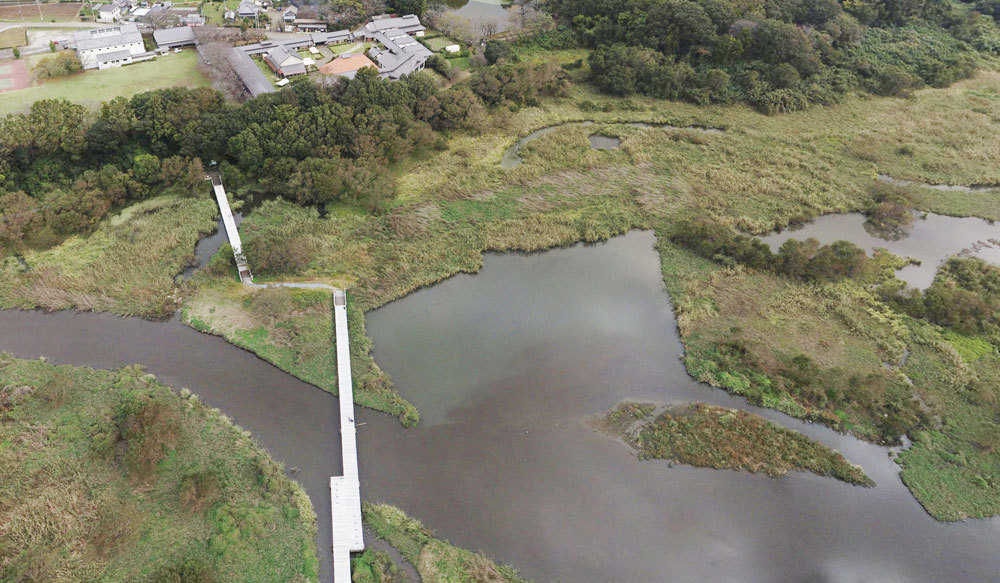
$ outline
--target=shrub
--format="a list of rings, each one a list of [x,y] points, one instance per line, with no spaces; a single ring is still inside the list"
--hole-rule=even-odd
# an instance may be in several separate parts
[[[872,187],[873,203],[867,213],[866,228],[877,232],[881,237],[896,240],[905,236],[906,227],[913,223],[913,204],[909,197],[909,192],[907,188],[879,182]]]
[[[504,41],[496,40],[491,40],[486,42],[486,44],[483,50],[483,54],[490,65],[495,64],[500,60],[509,57],[511,53],[511,49],[510,44]]]
[[[64,52],[56,56],[43,59],[34,67],[35,74],[38,78],[43,79],[74,74],[82,71],[82,66],[80,62],[72,52]]]

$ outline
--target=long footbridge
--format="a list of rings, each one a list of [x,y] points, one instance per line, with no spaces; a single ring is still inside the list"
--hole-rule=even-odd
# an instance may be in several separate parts
[[[216,174],[210,174],[213,189],[239,272],[240,280],[244,285],[257,288],[278,287],[326,289],[332,293],[334,320],[343,475],[330,477],[332,532],[332,550],[334,583],[351,583],[350,553],[363,551],[364,547],[354,411],[353,390],[347,317],[347,298],[345,290],[320,283],[296,282],[280,282],[254,283],[247,259],[243,253],[241,239],[220,176]]]

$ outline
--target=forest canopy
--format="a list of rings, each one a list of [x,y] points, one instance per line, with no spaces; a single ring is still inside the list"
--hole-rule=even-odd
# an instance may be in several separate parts
[[[696,103],[746,101],[768,114],[801,109],[812,103],[832,104],[849,90],[860,89],[883,95],[904,95],[924,85],[943,86],[971,75],[980,56],[1000,54],[1000,37],[992,17],[976,11],[957,8],[946,0],[877,0],[873,1],[801,0],[759,0],[739,3],[728,0],[629,0],[621,3],[604,0],[551,0],[550,9],[577,33],[581,43],[595,49],[589,57],[593,82],[603,91],[616,95],[643,94],[656,97],[685,99]]]

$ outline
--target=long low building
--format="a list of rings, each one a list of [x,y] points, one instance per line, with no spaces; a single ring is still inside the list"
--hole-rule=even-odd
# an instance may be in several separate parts
[[[161,29],[154,31],[153,36],[158,47],[165,49],[171,49],[195,45],[197,41],[195,37],[193,28],[189,26],[176,27]]]
[[[137,25],[129,23],[114,27],[99,29],[78,31],[74,33],[74,43],[79,58],[84,69],[104,68],[126,64],[136,58],[146,54],[142,37]],[[114,54],[114,58],[109,57],[99,58],[103,55]],[[126,59],[123,53],[129,53]]]
[[[256,97],[262,94],[277,91],[268,79],[246,51],[240,49],[244,47],[233,47],[229,52],[228,58],[234,70],[239,77],[251,96]]]
[[[411,35],[419,37],[424,35],[425,28],[421,23],[418,16],[411,14],[400,17],[376,17],[362,28],[362,33],[365,38],[369,40],[374,40],[377,33],[393,30],[398,30]]]

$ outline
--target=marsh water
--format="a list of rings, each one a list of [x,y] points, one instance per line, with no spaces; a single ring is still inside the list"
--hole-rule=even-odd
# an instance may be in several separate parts
[[[1000,520],[945,524],[932,520],[903,486],[885,449],[757,407],[689,379],[680,360],[682,351],[650,232],[633,232],[600,245],[569,247],[531,255],[488,255],[479,275],[460,275],[372,312],[367,319],[377,361],[392,375],[399,391],[421,409],[421,426],[407,430],[385,415],[361,409],[357,416],[363,498],[394,503],[455,544],[484,551],[538,581],[606,582],[725,581],[756,582],[913,581],[995,581],[1000,569]],[[157,323],[92,314],[0,312],[0,349],[24,356],[48,355],[53,361],[107,367],[139,362],[169,385],[188,387],[253,433],[308,488],[320,519],[319,545],[324,580],[329,580],[329,476],[340,472],[336,399],[215,338],[195,332],[176,321]],[[592,418],[624,398],[657,401],[705,401],[754,411],[827,443],[864,468],[879,485],[869,490],[803,472],[780,478],[639,461],[627,446],[592,429]]]
[[[858,213],[826,214],[812,221],[760,238],[776,251],[788,238],[803,240],[812,237],[824,245],[840,240],[850,241],[870,252],[877,248],[883,248],[903,258],[911,258],[920,263],[908,265],[897,271],[897,277],[912,287],[923,289],[931,284],[940,265],[952,256],[975,256],[995,264],[1000,264],[1000,227],[988,221],[973,217],[960,218],[929,213],[916,215],[912,223],[899,231],[887,233],[873,229],[867,224],[865,215]]]
[[[473,26],[477,28],[482,24],[489,22],[496,25],[495,32],[504,32],[509,27],[512,16],[511,12],[498,0],[446,0],[444,4],[446,8],[446,12],[465,19]]]

